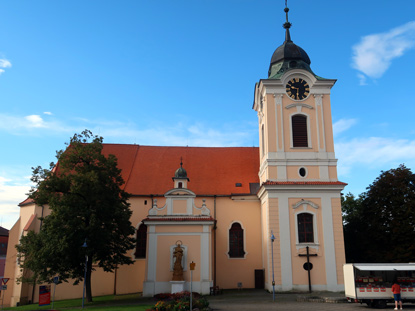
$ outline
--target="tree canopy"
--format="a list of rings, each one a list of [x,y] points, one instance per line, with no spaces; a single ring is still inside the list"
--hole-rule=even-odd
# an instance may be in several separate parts
[[[112,272],[118,265],[134,263],[126,253],[134,247],[135,240],[133,236],[135,230],[130,221],[131,212],[128,200],[130,195],[121,188],[124,183],[121,174],[121,170],[117,168],[117,158],[113,155],[106,156],[102,154],[103,144],[103,137],[94,136],[90,131],[86,130],[80,134],[76,134],[71,138],[67,148],[57,152],[57,164],[51,163],[49,170],[39,167],[33,168],[32,181],[36,184],[29,196],[37,205],[50,207],[50,214],[42,219],[42,225],[39,232],[30,232],[21,238],[20,243],[17,247],[21,257],[22,267],[32,271],[32,280],[41,283],[51,283],[54,276],[58,275],[63,282],[73,278],[75,284],[83,280],[86,265],[86,295],[88,301],[92,301],[91,288],[91,275],[93,263],[105,271]],[[87,247],[82,247],[86,241]]]
[[[344,217],[344,233],[347,262],[389,262],[394,263],[415,262],[415,175],[405,165],[401,165],[397,168],[382,172],[363,194],[356,198],[352,194],[348,194],[342,201],[342,205]]]

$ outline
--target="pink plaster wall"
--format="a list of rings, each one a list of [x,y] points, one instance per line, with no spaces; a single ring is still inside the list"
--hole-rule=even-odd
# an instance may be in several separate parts
[[[237,288],[237,283],[242,282],[244,288],[255,288],[254,275],[254,269],[263,269],[262,262],[262,241],[261,230],[260,205],[258,200],[250,201],[234,201],[228,198],[217,198],[217,217],[218,221],[217,226],[217,285],[223,288]],[[229,229],[233,222],[239,222],[245,230],[245,258],[229,258],[228,254],[228,241]],[[235,271],[243,271],[243,273],[235,273]]]

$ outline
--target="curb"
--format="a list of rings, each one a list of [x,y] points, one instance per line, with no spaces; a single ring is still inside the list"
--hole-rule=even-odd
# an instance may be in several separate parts
[[[313,297],[299,296],[296,301],[299,302],[305,302],[324,303],[346,303],[348,302],[346,298],[340,297],[323,297],[315,296]]]

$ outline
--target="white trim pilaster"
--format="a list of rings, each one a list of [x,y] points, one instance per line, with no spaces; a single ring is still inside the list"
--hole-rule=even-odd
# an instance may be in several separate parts
[[[275,99],[275,113],[276,127],[275,132],[276,130],[276,136],[277,152],[282,151],[284,151],[284,134],[283,130],[284,126],[283,119],[283,113],[282,100],[283,94],[279,94],[275,93],[273,95]],[[281,143],[279,140],[279,135],[281,132]],[[280,116],[280,118],[278,118],[278,117],[278,112]],[[282,147],[281,149],[280,147],[280,142]]]
[[[279,222],[279,236],[280,244],[281,264],[281,268],[282,290],[291,290],[293,285],[292,270],[291,248],[290,225],[290,210],[288,202],[288,195],[278,195]]]
[[[325,194],[327,195],[322,195],[322,210],[323,228],[324,246],[326,273],[327,284],[328,288],[337,286],[337,276],[336,265],[335,246],[334,236],[333,221],[331,201],[332,196]]]

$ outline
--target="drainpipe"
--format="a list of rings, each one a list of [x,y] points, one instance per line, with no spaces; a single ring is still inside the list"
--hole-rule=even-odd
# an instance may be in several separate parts
[[[215,222],[214,220],[213,234],[214,244],[214,248],[213,261],[214,259],[213,268],[213,274],[214,272],[213,279],[213,283],[214,287],[217,286],[216,283],[216,232],[217,228],[216,211],[216,195],[214,195],[214,216]]]
[[[41,213],[40,228],[38,229],[41,229],[43,222],[44,208],[44,207],[45,206],[41,205],[42,210],[41,208]]]

